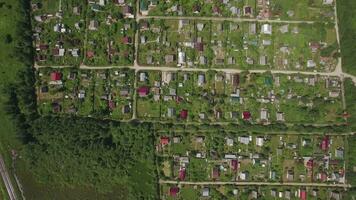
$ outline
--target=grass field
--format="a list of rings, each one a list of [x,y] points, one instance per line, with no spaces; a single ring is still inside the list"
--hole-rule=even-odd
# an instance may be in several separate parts
[[[8,84],[16,81],[16,75],[18,71],[24,68],[24,67],[20,62],[15,59],[14,50],[16,43],[20,41],[16,34],[17,28],[14,24],[23,20],[24,20],[22,16],[15,11],[20,10],[20,2],[18,1],[5,0],[0,3],[0,48],[0,92],[2,92],[4,88]],[[16,128],[6,114],[3,105],[6,99],[5,95],[0,95],[0,152],[5,159],[5,163],[10,164],[10,149],[18,149],[22,147],[19,142],[16,138]],[[2,182],[1,184],[1,191],[0,195],[1,199],[7,199],[7,195],[6,190]]]
[[[337,1],[337,8],[339,24],[339,28],[341,48],[342,63],[344,71],[351,74],[356,75],[356,58],[354,55],[356,47],[356,23],[353,17],[349,16],[356,16],[356,1],[352,0],[343,0],[341,1]]]

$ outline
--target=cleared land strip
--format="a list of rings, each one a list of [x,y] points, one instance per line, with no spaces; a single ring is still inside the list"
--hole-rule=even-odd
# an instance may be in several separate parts
[[[209,17],[189,16],[146,16],[138,15],[136,20],[145,19],[156,19],[175,20],[199,20],[224,21],[243,22],[253,22],[272,23],[282,23],[295,24],[299,24],[303,23],[312,24],[316,22],[314,21],[305,21],[301,20],[297,21],[283,20],[260,19],[252,18],[251,19],[245,18],[224,17]]]
[[[8,173],[5,166],[2,156],[0,154],[0,169],[1,175],[6,187],[10,200],[15,200],[17,199],[16,195],[15,190],[12,184]]]
[[[254,73],[261,73],[270,72],[273,74],[297,74],[312,75],[333,76],[337,76],[342,77],[351,78],[356,85],[356,76],[351,75],[343,72],[339,70],[335,70],[334,72],[312,72],[304,71],[282,70],[270,70],[266,69],[262,70],[247,70],[237,69],[215,68],[204,69],[200,68],[182,68],[162,66],[163,67],[147,66],[94,66],[90,66],[82,65],[78,68],[82,69],[95,70],[105,69],[126,68],[133,69],[137,71],[144,70],[170,71],[177,71],[206,72],[211,70],[215,71],[219,71],[229,73],[239,73],[249,71],[247,72]],[[46,68],[46,67],[55,68],[70,68],[74,66],[45,66],[35,65],[35,69]]]
[[[160,180],[159,183],[162,184],[170,184],[191,185],[228,185],[247,186],[251,185],[256,186],[294,186],[315,187],[334,187],[351,188],[351,184],[336,184],[316,183],[304,183],[292,182],[286,183],[288,182],[283,183],[275,182],[233,182],[235,181],[229,182],[221,182],[217,181],[213,182],[198,182],[180,181]]]

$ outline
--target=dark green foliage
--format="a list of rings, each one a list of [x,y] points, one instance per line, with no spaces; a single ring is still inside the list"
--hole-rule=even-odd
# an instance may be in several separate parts
[[[356,170],[355,172],[356,164],[356,156],[355,158],[356,152],[356,136],[350,136],[348,139],[348,151],[347,153],[349,161],[346,167],[346,176],[349,181],[349,183],[355,187],[356,185]]]
[[[6,34],[4,42],[7,44],[10,44],[13,40],[12,36],[10,34]]]
[[[353,131],[356,131],[356,103],[355,105],[356,99],[356,87],[352,81],[351,79],[346,79],[344,84],[345,88],[345,94],[346,106],[346,110],[350,116],[348,119],[348,123],[353,129]]]
[[[337,1],[337,8],[339,24],[340,41],[341,45],[341,51],[343,70],[351,74],[356,75],[356,58],[355,54],[356,44],[356,25],[354,22],[354,17],[352,17],[356,15],[356,1],[352,0],[343,0],[341,1]]]
[[[142,124],[134,125],[126,123],[112,123],[88,118],[56,117],[40,117],[32,123],[31,131],[34,141],[27,145],[24,151],[25,156],[25,160],[29,163],[30,169],[41,183],[70,187],[77,186],[83,186],[94,187],[100,191],[107,192],[111,190],[115,185],[125,185],[128,192],[126,195],[127,199],[156,199],[156,178],[154,163],[154,156],[153,135],[149,124]]]

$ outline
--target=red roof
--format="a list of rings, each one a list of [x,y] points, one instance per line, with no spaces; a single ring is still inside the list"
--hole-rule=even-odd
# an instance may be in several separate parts
[[[180,181],[184,181],[186,173],[185,168],[183,168],[179,170],[179,179]]]
[[[109,108],[112,110],[114,110],[116,107],[115,102],[111,100],[109,100],[108,103]]]
[[[311,159],[309,160],[308,160],[307,164],[307,168],[312,169],[313,167],[313,160]]]
[[[145,86],[141,86],[143,87],[140,87],[137,91],[140,97],[144,97],[148,95],[149,93],[149,87]]]
[[[243,119],[245,120],[249,120],[251,117],[251,113],[248,111],[244,111],[243,114]]]
[[[59,72],[52,72],[51,75],[51,79],[52,81],[56,81],[61,80],[61,73]]]
[[[327,136],[325,136],[322,141],[320,147],[322,150],[326,151],[328,149],[329,145],[329,137]]]
[[[219,177],[220,175],[219,169],[215,167],[214,169],[213,167],[213,178],[215,179]]]
[[[161,137],[160,142],[162,146],[165,146],[169,144],[169,137]]]
[[[95,54],[94,53],[93,51],[87,51],[86,55],[88,59],[89,58],[93,58]]]
[[[238,163],[237,160],[233,159],[235,160],[231,160],[231,167],[233,171],[237,171],[238,167]]]
[[[178,191],[180,191],[178,187],[171,187],[169,191],[170,196],[175,197],[178,195],[176,194],[180,192]]]
[[[182,110],[181,110],[180,114],[180,118],[183,119],[187,119],[188,115],[188,110],[184,109]]]
[[[127,44],[131,43],[131,38],[127,36],[126,36],[122,38],[122,43]]]
[[[300,199],[302,200],[306,200],[307,197],[306,192],[305,190],[301,190],[300,193]]]
[[[195,43],[195,49],[199,51],[203,51],[204,49],[204,44],[202,42],[199,42]]]
[[[218,6],[214,6],[213,9],[213,13],[216,14],[220,14],[221,12],[220,8]]]

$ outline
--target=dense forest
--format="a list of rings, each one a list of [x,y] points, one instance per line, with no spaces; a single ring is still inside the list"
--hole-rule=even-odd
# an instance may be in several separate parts
[[[68,186],[85,185],[92,186],[105,192],[115,185],[126,185],[127,194],[126,199],[156,199],[156,183],[154,150],[153,145],[154,141],[151,129],[150,124],[139,124],[119,123],[100,121],[93,119],[57,117],[42,117],[32,122],[31,130],[33,141],[28,144],[25,150],[25,158],[38,180],[44,183],[56,183]]]

